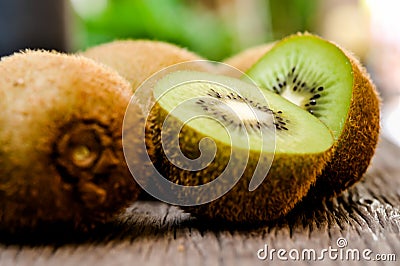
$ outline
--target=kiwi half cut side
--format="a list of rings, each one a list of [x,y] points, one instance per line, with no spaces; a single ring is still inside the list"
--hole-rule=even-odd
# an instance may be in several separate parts
[[[122,122],[131,94],[130,84],[114,71],[87,58],[43,51],[28,51],[3,58],[0,63],[0,106],[2,111],[0,118],[0,229],[10,231],[46,229],[48,224],[64,224],[78,229],[88,229],[97,224],[109,221],[126,206],[137,198],[140,190],[134,181],[125,162],[122,147]]]
[[[374,85],[366,71],[356,59],[348,52],[334,44],[317,36],[309,34],[296,34],[288,37],[279,42],[246,72],[260,87],[278,94],[306,110],[322,121],[332,132],[336,142],[333,157],[317,180],[315,187],[311,190],[311,195],[330,197],[341,192],[359,180],[365,172],[375,151],[379,133],[379,109],[380,101]]]
[[[198,186],[208,184],[220,178],[224,171],[228,171],[229,178],[222,182],[238,182],[225,194],[220,192],[225,189],[216,184],[211,193],[220,193],[216,199],[201,205],[184,207],[184,209],[200,217],[240,223],[247,223],[269,221],[285,215],[304,197],[330,157],[330,149],[333,144],[333,137],[325,125],[309,113],[274,93],[266,91],[256,93],[255,86],[241,80],[214,74],[192,71],[178,71],[167,75],[157,82],[153,91],[156,102],[147,120],[149,142],[154,144],[157,156],[163,157],[159,170],[171,182],[184,186]],[[265,171],[259,186],[253,190],[248,188],[259,164],[264,165],[273,157],[269,171]],[[196,169],[190,168],[185,159],[196,160],[208,151],[216,155]],[[180,151],[186,158],[179,156]],[[200,195],[206,197],[211,195]]]

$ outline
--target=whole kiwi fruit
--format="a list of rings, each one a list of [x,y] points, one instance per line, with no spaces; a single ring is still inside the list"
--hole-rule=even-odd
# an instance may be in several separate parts
[[[203,60],[200,56],[176,45],[160,41],[144,40],[120,40],[92,47],[83,52],[82,55],[103,63],[113,68],[122,76],[128,80],[131,84],[133,91],[139,86],[148,78],[155,73],[169,66],[188,61]]]
[[[274,46],[273,42],[269,43],[268,43],[252,47],[247,49],[224,60],[223,63],[227,64],[243,72],[247,71],[250,67],[254,65],[258,60]],[[223,68],[229,71],[231,69],[229,68]],[[223,74],[230,75],[230,73],[220,73]]]
[[[174,184],[183,186],[174,191],[174,195],[183,199],[181,205],[186,210],[199,217],[236,223],[256,223],[274,220],[286,214],[305,196],[330,157],[330,150],[333,144],[333,138],[328,128],[313,115],[272,92],[266,91],[257,91],[255,86],[234,78],[197,71],[176,71],[165,76],[156,83],[152,92],[156,101],[148,117],[147,137],[149,143],[153,143],[156,151],[154,155],[159,162],[159,171]],[[193,188],[202,190],[197,194],[188,190]]]
[[[138,197],[139,189],[130,174],[124,159],[121,136],[123,117],[131,95],[129,83],[112,70],[84,57],[44,51],[25,51],[0,59],[0,95],[1,99],[0,132],[0,229],[10,231],[29,230],[57,223],[64,223],[80,229],[88,229],[97,224],[109,221],[128,204]]]
[[[277,93],[308,111],[321,120],[332,131],[336,141],[333,156],[321,174],[317,178],[317,182],[310,190],[308,198],[312,199],[337,195],[361,179],[367,169],[374,154],[379,137],[380,125],[380,99],[375,86],[366,70],[355,56],[345,49],[336,44],[315,35],[307,33],[299,34],[289,36],[278,42],[251,67],[246,72],[250,78],[263,88]]]

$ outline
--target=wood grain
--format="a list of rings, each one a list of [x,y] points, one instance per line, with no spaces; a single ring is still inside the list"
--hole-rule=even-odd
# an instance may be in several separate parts
[[[399,262],[400,250],[400,166],[399,161],[400,149],[385,140],[381,140],[377,153],[370,168],[362,181],[335,199],[301,204],[285,218],[270,224],[248,227],[241,227],[195,219],[188,214],[175,207],[154,201],[143,201],[135,203],[116,222],[102,226],[89,233],[71,232],[67,230],[62,231],[57,227],[49,233],[38,232],[29,234],[11,236],[4,233],[0,234],[0,265],[163,265],[266,265],[271,263],[270,259],[262,260],[257,259],[257,251],[267,245],[269,250],[282,248],[288,251],[296,249],[301,252],[305,249],[315,249],[318,256],[322,249],[331,247],[340,250],[357,249],[361,251],[368,249],[372,250],[371,259],[377,254],[394,254]],[[359,261],[340,259],[330,259],[326,253],[323,262],[329,265],[344,264],[365,265],[364,259]],[[396,262],[383,262],[371,261],[367,265],[397,265]],[[345,238],[348,246],[339,249],[336,242],[340,238]],[[279,260],[275,253],[273,263],[279,265],[287,262]],[[313,261],[301,260],[298,264],[319,263]]]

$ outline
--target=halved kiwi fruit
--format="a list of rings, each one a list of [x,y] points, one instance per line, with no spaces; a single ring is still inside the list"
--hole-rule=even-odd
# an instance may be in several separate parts
[[[353,184],[361,178],[366,170],[374,153],[378,139],[380,124],[380,101],[374,85],[369,76],[358,60],[348,52],[334,44],[317,36],[309,34],[296,34],[288,37],[279,42],[247,71],[248,76],[264,89],[274,92],[291,101],[312,114],[323,122],[333,133],[335,140],[334,154],[321,175],[317,178],[317,182],[309,197],[331,196],[339,193]]]
[[[213,184],[207,193],[200,194],[193,205],[209,202],[198,206],[187,206],[183,208],[194,214],[205,218],[244,223],[261,222],[275,219],[285,214],[295,206],[306,194],[329,159],[333,138],[326,126],[309,113],[281,97],[268,91],[257,92],[256,87],[241,80],[214,74],[192,71],[178,71],[167,75],[156,83],[153,92],[156,103],[151,111],[147,121],[148,143],[153,143],[156,151],[155,155],[163,158],[158,170],[171,182],[184,186],[195,186],[206,185],[224,177],[221,182]],[[194,167],[194,161],[199,159],[202,163]],[[215,153],[214,157],[204,156]],[[182,193],[182,197],[191,196]]]
[[[128,80],[131,84],[133,91],[148,78],[155,73],[169,66],[179,63],[203,59],[201,57],[185,49],[172,44],[157,41],[143,40],[121,40],[103,44],[90,48],[81,54],[85,56],[107,65],[116,70],[120,75]]]
[[[2,112],[0,119],[0,228],[4,230],[17,231],[23,228],[28,230],[54,223],[63,223],[84,229],[108,221],[128,204],[136,199],[140,190],[131,176],[124,159],[121,136],[123,117],[131,95],[130,85],[114,71],[86,58],[42,51],[27,51],[3,58],[0,62],[0,105]]]

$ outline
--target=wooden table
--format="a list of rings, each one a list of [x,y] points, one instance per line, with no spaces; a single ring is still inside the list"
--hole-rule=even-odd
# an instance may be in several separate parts
[[[268,265],[271,261],[271,256],[263,260],[258,259],[258,252],[262,258],[266,253],[260,249],[268,247],[268,255],[272,249],[284,249],[288,253],[282,255],[292,261],[288,254],[305,256],[305,260],[300,260],[297,264],[309,264],[308,254],[313,258],[312,250],[316,251],[316,258],[321,257],[321,250],[330,248],[331,256],[339,255],[338,259],[331,259],[326,251],[323,262],[329,264],[349,264],[364,265],[366,260],[355,261],[352,254],[366,252],[372,260],[378,253],[393,261],[393,254],[398,262],[381,262],[371,261],[366,265],[399,265],[400,253],[400,149],[386,140],[381,140],[374,160],[363,181],[350,189],[341,196],[329,201],[317,202],[297,207],[290,215],[281,221],[256,228],[234,228],[228,225],[196,220],[175,207],[154,201],[141,201],[132,205],[117,223],[109,224],[97,229],[93,233],[79,234],[67,232],[47,235],[41,234],[10,237],[1,236],[0,253],[0,265],[164,265]],[[281,264],[286,262],[281,260],[276,252],[272,254],[274,263]],[[347,244],[341,248],[337,246]],[[351,260],[346,260],[347,255]]]

